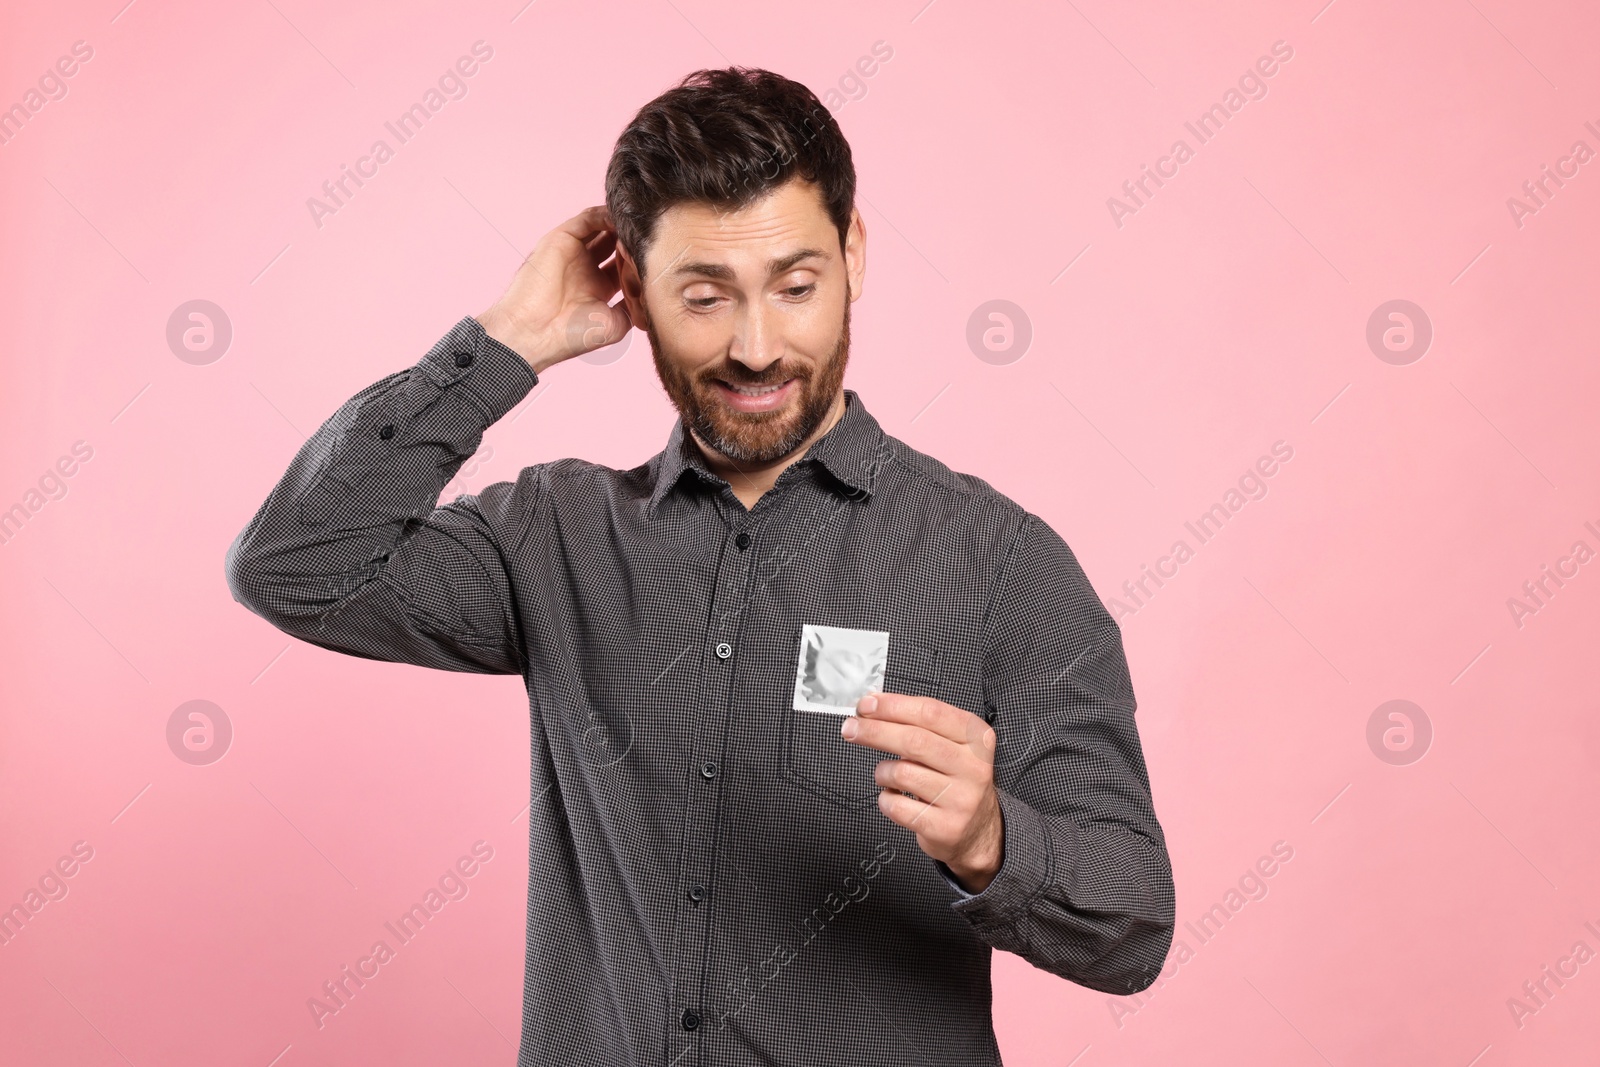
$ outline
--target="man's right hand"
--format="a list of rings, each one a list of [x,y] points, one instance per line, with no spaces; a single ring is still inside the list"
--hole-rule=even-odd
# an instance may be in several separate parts
[[[617,262],[602,266],[618,245],[614,225],[606,206],[598,205],[587,209],[545,234],[519,268],[503,296],[491,308],[476,317],[491,337],[522,355],[538,375],[552,365],[621,340],[634,325],[624,302],[608,306],[620,289]]]

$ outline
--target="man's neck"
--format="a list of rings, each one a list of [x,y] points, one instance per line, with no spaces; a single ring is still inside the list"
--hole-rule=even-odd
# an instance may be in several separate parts
[[[842,387],[836,395],[827,415],[813,432],[792,451],[776,460],[763,464],[737,463],[712,447],[691,429],[690,436],[703,458],[709,470],[725,479],[737,497],[747,510],[753,509],[759,498],[772,488],[778,478],[787,467],[803,457],[812,444],[826,434],[842,417],[846,407],[844,391]]]

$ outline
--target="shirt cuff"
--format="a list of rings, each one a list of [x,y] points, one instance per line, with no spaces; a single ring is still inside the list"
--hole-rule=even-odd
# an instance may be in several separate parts
[[[972,894],[962,890],[962,898],[951,902],[951,907],[966,918],[976,929],[1001,934],[1012,931],[1027,914],[1034,899],[1050,885],[1056,876],[1056,843],[1051,839],[1055,829],[1035,808],[1004,790],[997,789],[1003,823],[1001,864],[994,878],[980,893]],[[1071,886],[1058,887],[1065,894]],[[1075,854],[1076,841],[1071,845]]]
[[[491,425],[516,406],[539,381],[528,361],[513,350],[489,336],[481,323],[467,315],[448,331],[417,364],[417,368],[441,389],[454,386],[453,392],[463,395],[483,411],[486,425]]]

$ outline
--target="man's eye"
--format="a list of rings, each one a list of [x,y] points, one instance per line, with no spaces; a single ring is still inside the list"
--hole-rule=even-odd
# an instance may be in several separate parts
[[[704,297],[702,298],[688,298],[686,302],[693,307],[701,309],[708,309],[714,305],[718,299],[717,297]]]
[[[816,287],[813,283],[808,285],[791,287],[784,290],[786,294],[797,297],[803,296],[809,293]]]

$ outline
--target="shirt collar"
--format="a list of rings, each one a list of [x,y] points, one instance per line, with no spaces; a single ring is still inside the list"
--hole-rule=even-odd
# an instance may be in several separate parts
[[[809,448],[803,456],[780,475],[779,481],[794,480],[789,472],[806,464],[817,464],[829,474],[835,490],[848,499],[865,501],[874,490],[878,473],[890,460],[888,440],[877,420],[867,411],[855,390],[844,389],[845,410],[838,422]],[[657,458],[655,482],[648,506],[648,515],[655,518],[661,502],[685,473],[692,471],[708,483],[720,486],[728,483],[709,469],[681,417],[674,423],[665,448]]]

